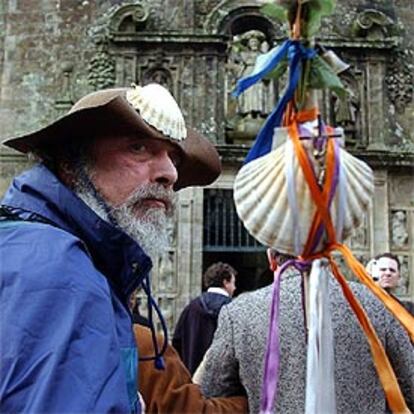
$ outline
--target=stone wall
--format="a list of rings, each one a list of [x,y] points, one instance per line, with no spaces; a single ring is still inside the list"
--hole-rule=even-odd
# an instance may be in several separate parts
[[[287,27],[270,21],[259,13],[259,0],[156,0],[150,1],[34,0],[4,0],[0,5],[0,136],[4,138],[25,133],[40,127],[65,113],[78,98],[88,92],[99,88],[157,81],[169,87],[182,107],[188,123],[207,135],[218,147],[223,159],[225,173],[214,186],[228,189],[251,143],[252,134],[264,119],[266,108],[259,108],[260,116],[252,119],[238,113],[238,106],[229,94],[234,78],[231,65],[233,55],[240,53],[238,39],[251,30],[261,31],[270,47],[283,41]],[[376,188],[372,211],[352,241],[353,250],[364,261],[379,251],[392,249],[403,258],[405,283],[399,293],[405,297],[414,297],[414,127],[413,72],[414,17],[411,0],[339,0],[335,14],[326,20],[320,34],[320,41],[352,66],[342,78],[352,92],[352,97],[340,111],[334,96],[326,93],[320,100],[325,119],[345,126],[349,150],[368,162],[375,170]],[[167,315],[170,329],[185,303],[200,292],[203,263],[203,190],[189,189],[180,193],[177,225],[172,229],[171,248],[155,267],[153,278],[156,293]],[[0,193],[4,192],[12,176],[28,165],[25,158],[3,147],[0,151]],[[280,84],[273,84],[275,96],[281,92]]]

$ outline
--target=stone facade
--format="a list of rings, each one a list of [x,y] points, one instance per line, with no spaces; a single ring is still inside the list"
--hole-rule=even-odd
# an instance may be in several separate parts
[[[206,217],[205,200],[214,190],[231,191],[233,179],[263,118],[258,115],[241,115],[230,93],[234,80],[232,58],[242,51],[243,34],[252,30],[261,32],[267,44],[273,47],[285,38],[287,27],[270,21],[259,13],[260,0],[154,0],[150,1],[32,0],[4,0],[0,5],[0,136],[4,138],[33,130],[62,115],[81,95],[100,88],[155,81],[168,86],[183,109],[187,122],[208,136],[217,146],[222,156],[224,171],[220,179],[207,190],[197,188],[181,190],[177,212],[177,223],[171,226],[171,247],[155,266],[153,274],[154,288],[171,330],[182,307],[201,290],[201,272],[211,261],[225,258],[239,270],[245,279],[263,255],[263,248],[246,244],[232,245],[231,241],[207,244],[204,238]],[[375,172],[375,194],[372,208],[364,226],[356,231],[351,241],[352,249],[364,263],[375,253],[391,249],[402,258],[404,282],[399,292],[402,297],[414,299],[414,127],[413,72],[414,15],[410,0],[339,0],[335,14],[326,20],[318,39],[352,66],[342,78],[351,93],[347,102],[340,102],[333,94],[325,94],[320,100],[325,119],[345,127],[347,148],[369,163]],[[12,176],[28,165],[25,158],[4,148],[0,148],[0,193],[4,192]],[[282,88],[277,83],[268,86],[276,97]]]

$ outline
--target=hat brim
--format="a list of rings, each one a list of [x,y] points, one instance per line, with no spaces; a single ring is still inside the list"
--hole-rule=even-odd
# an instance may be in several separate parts
[[[80,105],[66,115],[49,125],[39,130],[29,134],[5,140],[4,145],[23,153],[47,151],[48,147],[59,145],[71,139],[86,140],[91,137],[97,137],[110,134],[132,133],[139,137],[166,140],[179,148],[182,153],[182,159],[177,168],[178,172],[178,179],[174,186],[175,191],[190,186],[203,186],[212,183],[219,175],[221,171],[221,163],[217,152],[213,144],[205,137],[193,129],[187,129],[187,138],[181,141],[174,140],[165,135],[160,131],[146,123],[136,110],[125,100],[124,89],[114,89],[107,93],[101,94],[100,98],[93,102],[89,101],[87,106]]]

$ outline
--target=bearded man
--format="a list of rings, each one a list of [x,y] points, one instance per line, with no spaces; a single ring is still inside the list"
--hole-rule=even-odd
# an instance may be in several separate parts
[[[48,126],[31,134],[7,140],[4,144],[23,153],[34,153],[41,161],[32,168],[16,177],[2,200],[0,228],[1,266],[1,353],[0,398],[3,412],[89,412],[140,412],[140,404],[136,389],[138,357],[128,305],[129,295],[142,283],[148,288],[148,275],[152,266],[150,255],[160,251],[167,240],[166,221],[173,213],[175,191],[191,185],[205,185],[215,180],[221,171],[217,152],[207,139],[196,132],[186,128],[181,111],[171,94],[160,85],[152,84],[147,86],[106,90],[93,93],[79,100],[67,115]]]

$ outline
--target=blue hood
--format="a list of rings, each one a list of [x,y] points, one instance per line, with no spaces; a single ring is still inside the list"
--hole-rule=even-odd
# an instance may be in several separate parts
[[[40,164],[16,177],[4,197],[1,204],[18,210],[21,215],[33,213],[50,222],[54,225],[74,235],[84,242],[98,270],[106,276],[118,294],[125,300],[138,286],[144,277],[152,268],[151,260],[136,242],[123,232],[100,218],[78,197],[60,182],[58,178],[43,164]]]
[[[71,191],[60,182],[54,174],[43,165],[38,165],[15,178],[2,201],[6,211],[13,213],[13,219],[0,221],[0,313],[2,320],[0,327],[0,397],[3,412],[55,412],[64,413],[139,412],[137,393],[138,354],[127,300],[131,292],[143,281],[147,284],[152,262],[137,243],[124,233],[99,217]]]

